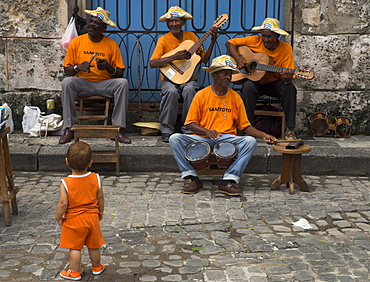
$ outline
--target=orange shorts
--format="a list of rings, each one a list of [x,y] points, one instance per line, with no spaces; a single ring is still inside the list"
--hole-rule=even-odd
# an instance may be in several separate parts
[[[85,213],[63,221],[61,234],[60,239],[60,247],[70,249],[81,250],[85,244],[89,249],[96,249],[101,247],[105,243],[101,232],[99,219],[99,215],[96,213]]]

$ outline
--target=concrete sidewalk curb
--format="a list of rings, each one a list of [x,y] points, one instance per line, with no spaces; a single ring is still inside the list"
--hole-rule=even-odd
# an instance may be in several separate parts
[[[347,138],[319,138],[303,141],[312,147],[312,152],[302,155],[302,174],[319,175],[335,175],[364,176],[369,174],[370,166],[370,137],[366,136]],[[69,171],[64,160],[69,144],[59,145],[57,136],[52,136],[45,138],[33,138],[23,134],[18,134],[10,137],[10,148],[13,171]],[[120,145],[121,165],[121,171],[130,172],[149,172],[154,171],[179,172],[178,168],[168,144],[162,143],[159,136],[150,136],[130,135],[133,141],[131,145]],[[281,166],[281,155],[259,140],[257,149],[246,169],[245,173],[279,173]],[[95,147],[113,149],[113,143],[108,140],[99,141],[90,139],[85,141],[92,145],[93,150]],[[102,172],[114,172],[114,164],[96,164],[92,167]]]

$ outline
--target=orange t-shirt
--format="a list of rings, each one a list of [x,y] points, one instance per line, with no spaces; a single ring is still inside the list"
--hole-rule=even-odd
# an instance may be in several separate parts
[[[154,51],[151,57],[151,60],[158,59],[162,57],[165,54],[175,49],[179,46],[186,40],[191,40],[195,42],[199,41],[198,40],[197,36],[192,32],[188,31],[183,31],[183,39],[179,40],[170,32],[164,35],[159,38]],[[163,80],[165,76],[161,75],[161,79]],[[200,50],[203,51],[203,47],[201,45]],[[204,53],[202,53],[203,57]]]
[[[90,60],[94,52],[98,52],[96,57],[107,60],[112,66],[121,69],[125,68],[123,60],[121,54],[120,50],[116,42],[112,39],[105,36],[103,38],[100,42],[94,42],[89,39],[88,34],[84,34],[73,39],[70,44],[63,64],[64,67],[73,66]],[[112,77],[107,70],[99,70],[94,59],[90,64],[95,66],[90,68],[90,73],[82,71],[77,73],[76,76],[84,78],[89,81],[94,82],[100,81],[113,78]]]
[[[71,218],[84,213],[99,213],[98,201],[97,196],[98,191],[101,187],[100,179],[97,173],[88,172],[87,174],[81,175],[71,175],[61,180],[63,185],[65,188],[68,195],[68,206],[66,211],[63,218]]]
[[[283,41],[279,40],[279,46],[273,51],[268,50],[270,49],[265,48],[261,36],[246,36],[248,37],[230,39],[228,42],[236,46],[246,46],[252,51],[258,53],[264,53],[271,57],[273,61],[273,65],[276,66],[285,68],[294,69],[294,58],[292,49],[291,45]],[[276,72],[271,73],[271,74],[266,82],[275,81],[281,79],[281,74]]]
[[[218,96],[212,91],[212,86],[208,86],[198,92],[193,99],[184,125],[187,125],[193,122],[204,128],[211,130],[215,130],[220,134],[232,134],[236,135],[238,127],[241,130],[251,125],[247,117],[245,107],[240,95],[233,90],[229,88],[227,94],[224,96]]]

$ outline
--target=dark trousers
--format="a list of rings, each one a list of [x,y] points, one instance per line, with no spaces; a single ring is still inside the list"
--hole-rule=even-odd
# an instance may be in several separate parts
[[[278,80],[260,85],[250,80],[243,83],[242,88],[240,94],[245,106],[248,118],[252,125],[256,124],[254,114],[258,97],[264,95],[276,97],[280,100],[282,107],[286,117],[286,124],[288,128],[294,128],[295,126],[296,111],[297,97],[297,90],[293,83],[288,84],[284,84],[283,80]]]

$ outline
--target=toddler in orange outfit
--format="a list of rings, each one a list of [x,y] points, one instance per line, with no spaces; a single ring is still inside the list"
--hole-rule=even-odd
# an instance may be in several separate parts
[[[62,229],[60,239],[60,247],[70,249],[69,254],[70,268],[61,272],[60,277],[71,280],[81,280],[81,251],[84,245],[87,246],[89,255],[92,265],[93,274],[101,274],[105,269],[105,265],[100,263],[100,247],[105,243],[101,232],[99,220],[102,220],[104,208],[104,199],[99,174],[86,171],[92,164],[92,151],[89,145],[84,142],[75,142],[68,149],[66,160],[66,164],[70,166],[72,174],[61,180],[60,187],[60,198],[57,207],[55,218]]]

